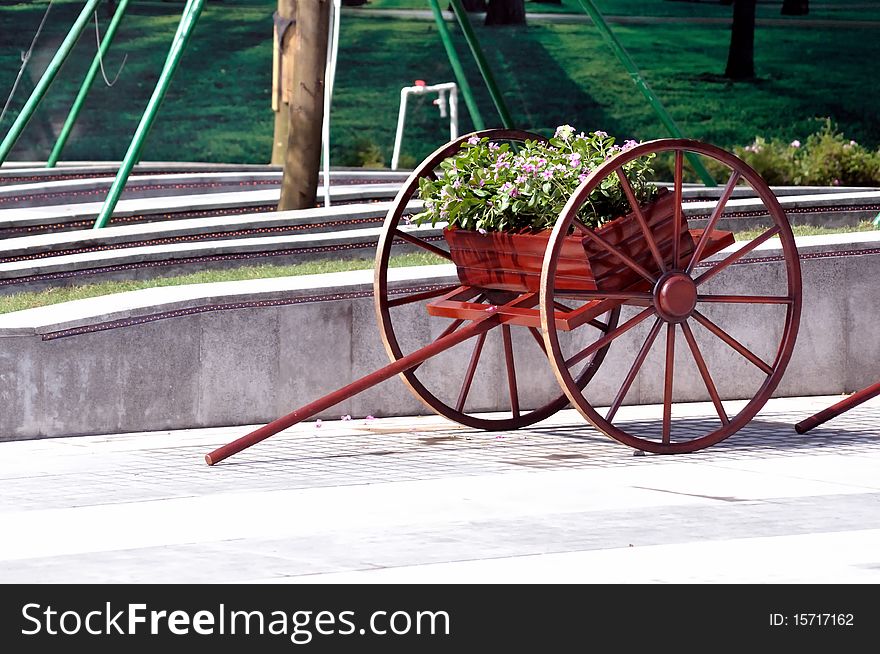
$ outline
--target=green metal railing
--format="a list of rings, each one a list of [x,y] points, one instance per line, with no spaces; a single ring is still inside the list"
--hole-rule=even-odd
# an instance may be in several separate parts
[[[611,48],[615,55],[626,69],[636,86],[646,98],[650,106],[673,137],[680,138],[684,137],[672,118],[646,83],[637,67],[608,25],[592,0],[577,0],[598,29],[601,36]],[[717,186],[716,182],[709,172],[698,158],[690,152],[685,154],[698,175],[706,186]]]
[[[74,101],[53,148],[47,160],[46,168],[51,168],[55,166],[67,141],[97,74],[128,6],[130,0],[120,0],[102,41],[89,69],[85,76],[77,96]]]
[[[431,7],[438,30],[459,88],[461,92],[475,129],[480,130],[485,129],[485,125],[458,56],[455,50],[451,35],[444,19],[437,0],[428,0]]]
[[[8,132],[0,144],[0,165],[4,162],[31,118],[80,36],[92,13],[101,0],[89,0],[84,7],[46,69]]]
[[[481,75],[491,96],[502,122],[503,127],[510,129],[514,127],[513,120],[504,102],[499,89],[495,81],[488,63],[479,45],[477,37],[460,0],[449,0],[451,6],[461,28],[464,37],[476,62]]]
[[[158,112],[159,108],[182,56],[206,0],[187,0],[179,25],[156,86],[139,123],[119,170],[94,224],[93,229],[103,228],[110,219],[135,164],[138,160],[146,138]]]

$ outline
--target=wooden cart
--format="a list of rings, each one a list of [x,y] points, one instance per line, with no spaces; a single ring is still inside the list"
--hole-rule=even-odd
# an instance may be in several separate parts
[[[534,236],[521,244],[512,236],[444,231],[409,224],[421,177],[429,177],[472,136],[516,143],[543,137],[519,130],[487,130],[464,136],[435,151],[416,168],[399,191],[385,219],[375,258],[374,293],[377,322],[391,364],[207,454],[209,466],[397,374],[413,393],[433,411],[463,425],[488,430],[511,430],[537,423],[571,404],[598,430],[636,450],[658,453],[685,453],[708,447],[736,433],[758,413],[780,382],[796,341],[801,307],[800,264],[789,222],[772,191],[755,171],[731,153],[706,143],[683,139],[658,139],[620,152],[595,169],[570,197],[552,232]],[[774,275],[775,293],[758,294],[750,287],[714,292],[711,287],[772,237],[780,239],[782,264]],[[456,264],[458,283],[417,288],[389,281],[391,254],[414,249]],[[702,229],[689,228],[682,206],[686,166],[695,156],[724,177],[724,186],[707,211]],[[680,430],[674,420],[674,379],[682,357],[691,359],[702,381],[703,399],[711,400],[718,415],[715,421],[690,421]],[[638,206],[623,170],[625,164],[650,155],[669,158],[673,172],[671,185],[649,206]],[[751,371],[752,390],[727,406],[716,382],[725,370],[711,372],[705,356],[707,341],[716,340]],[[593,190],[618,179],[633,212],[593,230],[578,219],[578,212]],[[716,228],[736,190],[743,189],[763,206],[750,214],[764,216],[766,226],[738,247],[720,252],[735,242],[731,233]],[[653,383],[660,397],[655,421],[620,421],[617,414],[637,378],[646,389]],[[619,341],[627,365],[614,367],[617,391],[612,400],[597,407],[591,387],[611,346]],[[547,360],[560,389],[554,398],[537,400],[531,380],[536,347]],[[737,334],[759,323],[772,334],[772,351],[756,353]],[[431,361],[465,341],[474,342],[466,364],[459,369],[440,363],[431,371]],[[507,411],[487,413],[469,398],[490,396],[502,387]],[[482,357],[503,357],[504,379],[484,365],[485,375],[476,374]],[[650,351],[662,331],[666,342],[661,355],[651,360]],[[489,347],[489,333],[501,336],[495,347]],[[677,335],[685,339],[676,357]],[[717,316],[709,317],[715,307],[725,307]],[[769,308],[770,315],[751,315]]]

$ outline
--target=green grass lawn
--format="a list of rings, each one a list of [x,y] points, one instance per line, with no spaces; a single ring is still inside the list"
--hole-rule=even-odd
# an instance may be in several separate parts
[[[80,286],[58,287],[39,292],[31,292],[0,296],[0,314],[75,300],[149,288],[228,281],[282,277],[366,269],[373,268],[373,261],[368,259],[354,260],[332,260],[282,266],[267,265],[242,267],[223,270],[207,270],[180,276],[142,280],[122,281],[110,281]],[[855,226],[830,229],[810,226],[793,226],[793,232],[798,236],[867,231],[878,229],[870,222],[864,221]],[[432,254],[415,253],[391,257],[389,267],[398,267],[443,264],[448,263]],[[737,240],[751,240],[765,230],[739,232],[735,234]]]
[[[880,86],[870,82],[870,63],[880,59],[880,40],[866,27],[797,27],[802,17],[792,17],[777,26],[758,27],[755,48],[758,77],[754,81],[733,83],[723,79],[730,30],[722,25],[666,22],[654,25],[613,25],[613,29],[684,134],[728,148],[750,143],[756,135],[802,140],[818,128],[817,118],[831,117],[848,137],[876,148],[880,142],[880,121],[876,120]],[[276,0],[209,0],[142,154],[142,160],[159,160],[267,163],[271,150],[273,115],[270,108],[272,15]],[[527,28],[474,26],[517,125],[545,134],[564,122],[585,130],[602,129],[620,138],[648,139],[668,135],[620,64],[590,24],[553,24],[532,19]],[[434,23],[344,14],[331,123],[331,163],[351,166],[372,158],[390,165],[401,87],[423,78],[430,83],[455,80]],[[161,70],[183,2],[134,2],[104,63],[112,77],[125,55],[129,55],[117,85],[109,89],[99,78],[64,155],[65,159],[121,159]],[[12,154],[10,159],[45,159],[95,49],[94,25],[89,25]],[[6,5],[0,10],[0,97],[8,92],[45,8],[45,2]],[[56,0],[31,62],[0,131],[5,132],[83,3]],[[411,105],[402,150],[402,165],[413,165],[448,138],[448,126],[427,97]],[[597,4],[606,15],[636,15],[729,17],[730,9],[713,2],[676,2],[668,0],[603,0]],[[454,25],[456,44],[486,123],[497,126],[493,105]],[[807,18],[880,19],[879,5],[855,2],[836,10],[828,3],[813,8]],[[566,0],[561,7],[528,1],[529,12],[580,11],[575,0]],[[371,0],[366,9],[398,6],[429,7],[418,0]],[[758,17],[779,18],[777,4],[759,4]],[[472,128],[462,101],[462,132]],[[102,30],[107,26],[106,10],[102,9]]]

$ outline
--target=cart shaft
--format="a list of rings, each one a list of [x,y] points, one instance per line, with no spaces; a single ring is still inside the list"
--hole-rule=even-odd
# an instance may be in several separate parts
[[[502,316],[496,312],[487,314],[483,317],[386,366],[363,377],[315,401],[207,454],[204,459],[208,465],[213,465],[291,426],[309,418],[353,396],[398,374],[414,368],[430,358],[472,337],[488,331],[500,324]]]
[[[819,425],[872,398],[876,396],[880,395],[880,381],[870,386],[854,393],[850,396],[831,406],[796,424],[795,429],[797,433],[802,434]]]

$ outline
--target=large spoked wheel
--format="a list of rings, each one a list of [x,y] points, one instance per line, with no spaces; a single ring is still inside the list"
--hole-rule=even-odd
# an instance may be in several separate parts
[[[714,146],[686,139],[662,139],[641,144],[618,154],[593,171],[568,201],[549,241],[542,272],[540,302],[545,343],[556,378],[575,407],[601,432],[638,450],[670,454],[696,451],[719,442],[745,426],[766,403],[783,376],[795,343],[801,308],[800,264],[790,225],[773,192],[756,172],[736,156]],[[644,239],[642,245],[645,264],[640,264],[578,218],[578,212],[594,189],[619,184],[631,207],[637,206],[622,166],[653,154],[672,163],[672,234],[688,218],[705,220],[703,231],[691,229],[688,245],[670,238],[669,251],[662,252],[640,212],[635,212]],[[619,303],[623,308],[621,324],[583,350],[567,348],[550,316],[562,298],[553,290],[562,239],[569,233],[577,234],[635,275],[639,281],[626,287],[581,294],[596,302]],[[719,221],[739,216],[760,222],[754,236],[707,257]],[[616,373],[602,388],[598,377],[583,387],[572,373],[574,364],[600,346],[616,344],[604,369]],[[686,168],[701,162],[723,185],[711,201],[687,201],[692,192],[683,190]],[[759,263],[754,250],[776,236],[781,248],[770,253],[777,264],[769,270],[748,263]],[[692,401],[711,401],[718,416],[707,420],[690,410]],[[642,405],[625,416],[620,410],[624,402]]]
[[[552,415],[569,404],[567,396],[561,392],[549,366],[537,320],[537,293],[530,304],[536,316],[533,326],[500,325],[488,332],[473,337],[400,375],[413,394],[435,412],[463,425],[486,430],[510,430],[534,424]],[[451,263],[451,258],[439,223],[436,227],[412,225],[409,218],[420,210],[418,195],[420,178],[435,178],[442,162],[459,151],[463,142],[474,136],[514,144],[529,140],[544,140],[542,136],[517,130],[487,130],[466,135],[438,149],[416,168],[399,191],[386,217],[378,243],[374,271],[374,299],[378,325],[388,357],[395,361],[460,328],[469,321],[459,318],[430,315],[425,305],[462,286],[452,267],[433,283],[419,285],[405,278],[421,278],[425,272],[395,274],[394,257],[404,254],[421,256],[414,264]],[[517,293],[470,287],[464,291],[468,302],[490,311],[517,298]],[[572,381],[576,388],[585,385],[597,370],[608,348],[603,346],[590,356]],[[619,310],[612,309],[597,319],[581,338],[599,338],[616,327]],[[412,266],[410,259],[401,265]]]

